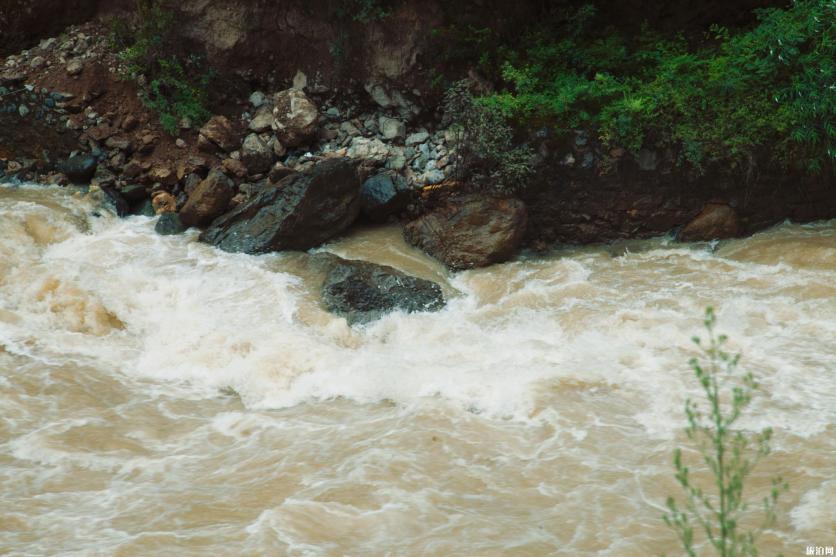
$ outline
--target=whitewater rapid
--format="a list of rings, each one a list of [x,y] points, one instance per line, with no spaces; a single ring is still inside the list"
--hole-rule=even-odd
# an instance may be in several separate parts
[[[774,455],[757,471],[756,486],[778,471],[793,488],[781,504],[782,525],[766,535],[767,547],[801,555],[806,544],[834,545],[836,480],[836,223],[786,224],[749,238],[712,245],[681,245],[664,238],[609,246],[562,249],[482,270],[452,274],[403,243],[396,228],[364,229],[320,249],[389,265],[441,283],[450,302],[437,314],[392,314],[365,327],[353,327],[319,308],[316,277],[308,276],[304,253],[247,256],[225,253],[196,241],[196,232],[166,238],[153,233],[154,218],[117,218],[87,197],[58,188],[0,187],[0,437],[0,503],[6,516],[0,529],[0,554],[31,555],[451,555],[645,555],[674,550],[676,540],[660,520],[666,495],[676,493],[669,461],[673,448],[682,442],[684,400],[700,395],[687,365],[705,306],[715,306],[721,329],[763,386],[742,426],[775,428]]]

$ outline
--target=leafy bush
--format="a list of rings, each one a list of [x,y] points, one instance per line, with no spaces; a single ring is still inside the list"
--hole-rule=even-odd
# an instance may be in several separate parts
[[[819,172],[836,164],[836,0],[796,0],[790,8],[757,10],[758,23],[752,30],[736,32],[714,25],[697,48],[680,36],[663,35],[646,28],[639,36],[628,40],[610,29],[603,32],[596,22],[596,9],[586,4],[563,21],[545,25],[525,38],[526,47],[506,53],[501,74],[509,88],[486,99],[488,105],[524,122],[543,122],[564,130],[582,128],[595,132],[606,144],[623,146],[635,152],[642,147],[671,148],[680,155],[680,160],[700,167],[711,163],[748,164],[764,152],[784,165]]]
[[[158,76],[149,83],[147,90],[143,92],[143,101],[160,115],[160,121],[164,130],[171,135],[176,135],[181,120],[185,119],[189,122],[195,124],[202,124],[212,115],[207,108],[208,98],[207,91],[211,77],[211,73],[205,73],[197,80],[188,78],[183,67],[175,56],[168,59],[162,59],[158,61],[160,69]]]
[[[174,24],[174,14],[163,9],[157,0],[136,0],[135,8],[136,24],[116,23],[111,32],[111,42],[120,49],[119,56],[124,63],[123,74],[127,77],[135,80],[141,85],[140,96],[144,103],[159,114],[161,125],[168,134],[176,135],[181,121],[185,119],[196,125],[201,124],[211,116],[208,106],[208,90],[213,72],[204,69],[198,57],[181,55],[182,49]]]
[[[473,97],[468,81],[459,81],[446,92],[443,105],[445,116],[455,135],[454,139],[455,149],[452,162],[455,166],[455,175],[460,181],[467,177],[473,183],[487,189],[503,193],[512,193],[522,188],[533,170],[532,166],[533,152],[526,146],[514,146],[512,130],[502,114],[486,106]]]
[[[758,556],[756,545],[758,535],[775,521],[774,507],[781,491],[787,490],[787,484],[779,478],[773,479],[771,493],[762,500],[765,517],[760,529],[745,531],[740,523],[749,508],[744,498],[744,483],[758,461],[770,452],[771,429],[766,429],[758,434],[750,435],[733,427],[751,401],[751,397],[758,387],[751,373],[740,375],[736,373],[740,355],[732,355],[722,350],[727,337],[715,333],[716,318],[712,308],[707,309],[704,322],[708,335],[708,345],[703,345],[698,337],[693,340],[701,348],[706,365],[695,358],[689,362],[704,392],[707,406],[687,400],[685,410],[688,422],[686,433],[689,440],[695,443],[712,477],[704,489],[691,474],[691,469],[683,463],[682,452],[677,448],[674,457],[676,479],[686,494],[685,507],[680,508],[673,497],[668,497],[667,504],[669,511],[664,517],[665,523],[675,530],[686,554],[695,557],[695,529],[703,532],[708,542],[720,557],[747,556]]]

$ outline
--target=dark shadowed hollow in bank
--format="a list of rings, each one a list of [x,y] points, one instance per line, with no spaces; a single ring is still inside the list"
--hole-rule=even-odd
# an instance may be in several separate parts
[[[677,554],[684,540],[662,520],[668,496],[712,476],[687,434],[684,407],[704,393],[688,364],[706,307],[739,363],[748,404],[735,426],[747,438],[770,427],[769,451],[745,479],[745,500],[769,499],[776,475],[790,486],[774,503],[775,516],[755,541],[761,553],[793,555],[832,547],[836,413],[836,0],[663,2],[333,0],[253,2],[229,0],[0,0],[0,413],[10,418],[0,425],[0,552],[15,555],[619,555]],[[709,542],[696,530],[697,555],[713,555]],[[753,506],[739,528],[756,528]]]

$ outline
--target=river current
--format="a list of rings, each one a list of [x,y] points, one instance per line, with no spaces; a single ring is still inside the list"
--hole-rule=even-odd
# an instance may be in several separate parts
[[[262,556],[645,556],[677,553],[677,539],[661,520],[667,495],[679,495],[671,462],[675,446],[690,447],[683,433],[685,399],[701,395],[688,363],[705,306],[715,306],[720,329],[762,386],[741,424],[749,430],[774,428],[773,452],[758,465],[746,490],[751,499],[763,496],[772,476],[780,473],[791,486],[778,505],[778,523],[760,538],[764,554],[803,555],[807,545],[836,546],[836,221],[806,225],[784,224],[753,236],[716,245],[682,245],[663,239],[557,250],[490,268],[452,274],[404,243],[395,227],[361,230],[321,248],[342,256],[387,264],[442,284],[450,302],[434,314],[392,314],[368,326],[351,328],[319,307],[316,279],[306,274],[305,254],[246,255],[225,253],[198,242],[194,231],[173,238],[155,235],[153,218],[119,219],[89,199],[60,188],[2,186],[0,190],[0,554],[22,556]]]

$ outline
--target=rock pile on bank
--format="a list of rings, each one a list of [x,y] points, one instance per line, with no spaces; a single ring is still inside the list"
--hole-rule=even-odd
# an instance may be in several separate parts
[[[399,93],[394,95],[398,102],[393,101],[380,85],[365,88],[375,94],[370,97],[378,104],[370,110],[368,105],[346,103],[342,107],[327,103],[320,108],[303,90],[293,88],[270,95],[257,91],[250,96],[251,109],[242,114],[242,120],[248,128],[239,151],[229,153],[244,163],[250,176],[265,173],[268,166],[275,164],[301,171],[321,157],[347,157],[368,162],[373,166],[393,171],[403,176],[408,184],[415,187],[440,183],[452,175],[451,158],[454,148],[449,140],[453,136],[443,129],[431,134],[424,126],[410,128],[409,124],[420,109]]]
[[[103,38],[89,27],[70,28],[62,40],[50,39],[5,61],[0,77],[4,113],[14,113],[17,128],[38,121],[45,133],[60,138],[56,150],[40,159],[15,160],[0,153],[0,172],[11,178],[60,184],[77,183],[101,189],[124,214],[167,215],[158,229],[167,235],[189,226],[205,228],[201,238],[224,249],[254,253],[284,249],[308,249],[343,233],[358,218],[380,223],[414,212],[423,188],[448,181],[453,173],[454,136],[442,128],[433,128],[433,118],[421,117],[420,92],[406,93],[379,83],[367,83],[356,96],[339,96],[298,72],[290,88],[271,93],[253,91],[239,109],[216,115],[199,127],[181,121],[177,138],[164,133],[152,114],[136,100],[134,89],[117,74],[120,63],[109,50]]]
[[[537,157],[550,160],[562,181],[557,187],[542,178],[526,197],[528,205],[517,199],[470,193],[453,180],[456,154],[455,134],[440,126],[438,115],[423,104],[420,91],[404,91],[383,82],[370,82],[350,90],[335,90],[299,72],[280,89],[240,92],[217,107],[219,112],[203,123],[180,120],[176,137],[163,132],[157,118],[138,100],[136,85],[119,74],[120,63],[98,27],[90,25],[68,29],[61,39],[47,39],[31,49],[5,59],[0,66],[0,178],[59,184],[78,183],[102,190],[121,214],[165,215],[157,229],[169,235],[188,227],[204,228],[201,239],[224,249],[251,253],[315,247],[345,232],[357,220],[374,223],[402,221],[406,240],[455,270],[470,269],[510,260],[535,229],[538,237],[596,239],[605,230],[630,226],[629,233],[649,234],[681,227],[680,240],[698,240],[732,237],[745,230],[738,203],[702,201],[672,208],[669,198],[624,192],[619,175],[656,176],[672,173],[667,155],[642,150],[634,160],[622,149],[607,149],[580,130],[569,145],[550,142],[548,130],[537,130]],[[606,199],[587,184],[590,175],[616,193]]]

